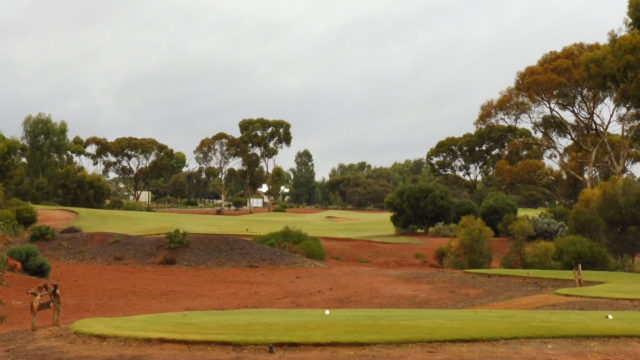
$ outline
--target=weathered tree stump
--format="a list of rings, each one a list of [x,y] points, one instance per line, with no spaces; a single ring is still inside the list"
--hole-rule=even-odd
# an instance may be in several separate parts
[[[42,310],[53,309],[53,326],[60,326],[61,301],[58,283],[53,284],[45,284],[34,289],[27,291],[27,293],[33,297],[30,308],[31,310],[31,330],[35,331],[37,327],[37,313]],[[45,301],[41,301],[43,296],[48,296],[49,300]]]
[[[581,264],[579,264],[573,268],[574,278],[575,284],[576,282],[576,287],[584,287],[582,269]]]

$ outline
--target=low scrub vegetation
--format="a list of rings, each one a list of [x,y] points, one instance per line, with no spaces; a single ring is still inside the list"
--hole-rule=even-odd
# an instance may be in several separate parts
[[[54,229],[49,226],[45,225],[39,225],[31,227],[31,234],[29,238],[30,242],[43,241],[51,241],[56,238],[56,234]]]
[[[27,244],[10,248],[7,254],[7,256],[21,263],[24,271],[30,275],[43,278],[47,278],[51,270],[51,266],[47,260],[47,259],[41,256],[37,247],[32,244]]]
[[[493,236],[493,232],[482,220],[470,215],[462,217],[458,225],[458,236],[450,242],[444,262],[445,266],[459,269],[484,268],[489,267],[492,259],[489,242]]]
[[[190,241],[187,236],[187,232],[179,229],[174,230],[166,233],[167,244],[168,248],[173,250],[176,249],[188,246]]]
[[[253,241],[286,251],[299,254],[312,259],[324,261],[326,258],[326,254],[321,242],[317,237],[310,236],[301,230],[285,226],[282,230],[255,237]]]

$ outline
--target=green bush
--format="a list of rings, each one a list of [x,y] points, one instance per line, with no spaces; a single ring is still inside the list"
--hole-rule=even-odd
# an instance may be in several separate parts
[[[51,270],[51,266],[45,258],[41,256],[36,246],[32,244],[25,244],[27,245],[18,246],[10,248],[7,253],[7,256],[21,263],[24,271],[28,274],[39,277],[46,278]]]
[[[567,232],[568,228],[566,224],[558,221],[551,217],[543,213],[541,216],[535,217],[531,219],[536,238],[548,240],[553,240],[559,237],[565,236]]]
[[[511,224],[518,220],[519,217],[517,215],[509,214],[504,216],[502,220],[498,225],[498,230],[497,234],[504,237],[508,237],[512,236],[509,231]]]
[[[17,199],[11,199],[9,202],[10,210],[14,212],[15,216],[15,220],[21,225],[26,228],[37,222],[37,213],[34,207],[28,203]]]
[[[448,248],[446,247],[438,247],[436,250],[434,255],[437,262],[440,266],[440,267],[444,267],[444,261],[448,254]]]
[[[560,268],[560,264],[554,260],[555,246],[553,242],[542,241],[538,241],[525,248],[525,260],[527,268],[536,269],[540,269],[555,270]]]
[[[146,211],[147,207],[145,203],[136,201],[124,201],[122,209],[128,211]]]
[[[197,206],[199,205],[197,201],[198,200],[192,199],[185,199],[182,201],[182,205],[185,206]]]
[[[555,247],[554,259],[559,262],[562,269],[571,269],[580,263],[585,270],[609,270],[611,266],[611,259],[605,246],[581,236],[577,235],[572,235],[564,237],[558,238],[554,241]]]
[[[0,208],[0,234],[6,235],[10,237],[14,237],[19,235],[23,232],[23,228],[15,219],[15,213],[12,211],[7,209],[1,210]]]
[[[123,209],[124,205],[124,201],[118,198],[113,198],[111,199],[110,199],[105,207],[108,209],[117,210]]]
[[[322,244],[318,238],[310,236],[302,231],[291,227],[285,226],[282,230],[255,237],[252,241],[265,245],[287,251],[300,254],[309,258],[323,261],[327,258]]]
[[[497,234],[499,230],[498,225],[506,215],[517,215],[517,204],[513,199],[502,193],[494,193],[484,200],[480,208],[480,215],[483,221]]]
[[[479,209],[476,203],[470,200],[458,200],[454,201],[453,208],[453,216],[452,223],[458,223],[462,217],[468,215],[472,215],[478,217],[479,215]]]
[[[492,258],[489,243],[493,236],[493,232],[483,221],[472,216],[464,216],[458,224],[458,237],[452,240],[449,245],[448,255],[444,262],[447,266],[461,269],[482,268],[486,268],[490,266]]]
[[[31,226],[31,234],[29,238],[30,242],[43,241],[51,241],[55,239],[56,235],[55,231],[50,227],[46,225]]]
[[[188,246],[190,241],[187,236],[188,235],[186,231],[181,231],[180,229],[176,229],[173,231],[166,233],[167,245],[170,249],[175,249]]]
[[[231,202],[234,208],[239,209],[245,207],[247,202],[246,202],[245,198],[239,197],[234,197]]]
[[[501,266],[505,268],[522,268],[526,266],[524,245],[526,240],[534,234],[533,227],[528,217],[519,217],[509,225],[509,233],[512,238],[512,243],[509,251],[501,260]]]
[[[421,183],[418,184],[407,184],[399,186],[395,191],[386,197],[384,203],[386,208],[393,212],[391,219],[394,226],[401,229],[428,231],[428,228],[440,222],[450,223],[453,217],[454,200],[452,197],[448,188],[440,184],[434,183],[425,184]]]
[[[277,206],[279,207],[275,207],[272,211],[272,212],[276,212],[285,213],[286,212],[286,208],[282,206]]]
[[[566,223],[564,224],[568,223],[569,217],[571,210],[567,208],[558,206],[556,207],[550,207],[544,210],[544,213],[548,214],[551,217],[555,220],[559,222]]]
[[[445,224],[442,222],[440,222],[433,226],[434,227],[429,228],[428,235],[434,237],[442,237],[449,238],[456,237],[458,226],[455,224]]]

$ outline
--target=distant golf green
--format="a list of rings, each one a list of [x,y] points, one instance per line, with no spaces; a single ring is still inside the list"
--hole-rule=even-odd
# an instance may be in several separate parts
[[[518,208],[518,212],[517,215],[520,216],[527,216],[534,217],[539,215],[545,210],[542,208]]]
[[[237,216],[200,215],[110,210],[64,207],[37,206],[38,209],[64,209],[76,212],[80,216],[71,224],[80,227],[87,232],[114,232],[135,235],[143,235],[164,233],[179,228],[190,233],[215,234],[238,234],[257,235],[279,230],[286,226],[291,226],[302,230],[314,236],[364,239],[376,240],[380,236],[393,237],[394,228],[391,222],[389,213],[365,213],[333,210],[312,214],[266,213]],[[397,242],[412,242],[411,238],[406,237],[395,240]]]
[[[619,272],[595,271],[583,271],[583,281],[604,283],[592,286],[559,289],[554,292],[561,295],[601,298],[622,299],[640,299],[640,274]],[[563,279],[572,280],[574,276],[572,271],[563,270],[540,270],[508,269],[482,269],[480,270],[467,270],[471,273],[539,278]]]
[[[612,320],[605,317],[609,312],[597,311],[526,311],[504,310],[422,310],[368,309],[331,310],[328,316],[323,309],[311,310],[246,310],[166,313],[117,318],[103,318],[85,319],[78,321],[71,326],[72,331],[79,334],[137,339],[227,343],[236,344],[360,344],[482,340],[530,338],[640,336],[640,312],[622,311],[612,313]]]

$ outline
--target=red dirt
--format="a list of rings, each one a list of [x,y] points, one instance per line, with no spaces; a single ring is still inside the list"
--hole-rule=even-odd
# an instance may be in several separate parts
[[[174,311],[258,308],[457,308],[476,307],[498,302],[514,305],[519,300],[508,300],[542,293],[547,294],[556,288],[570,286],[570,282],[520,278],[487,277],[434,268],[413,256],[418,252],[427,255],[427,263],[433,264],[430,253],[450,240],[419,237],[424,244],[391,244],[339,239],[322,239],[328,254],[328,267],[302,268],[263,267],[254,269],[238,268],[194,268],[151,265],[110,265],[83,263],[69,263],[52,260],[53,269],[50,278],[60,282],[63,303],[62,314],[63,326],[85,317],[117,316]],[[50,328],[50,312],[38,316],[42,328],[34,334],[27,330],[29,324],[28,297],[26,290],[42,284],[45,280],[10,273],[6,275],[6,285],[0,287],[3,304],[0,313],[8,316],[7,322],[0,326],[0,359],[5,353],[10,358],[44,358],[49,354],[74,359],[189,359],[193,358],[258,359],[267,355],[265,347],[245,347],[173,344],[96,339],[72,335],[66,328]],[[521,359],[544,358],[562,359],[589,358],[629,359],[640,352],[639,340],[542,340],[373,346],[277,347],[276,356],[283,358],[310,359],[332,359],[346,357],[356,359],[388,358],[417,359],[427,357],[435,359]],[[507,239],[497,239],[492,244],[493,251],[505,253],[508,248]],[[543,304],[554,304],[548,298]],[[357,260],[370,260],[366,264]]]
[[[37,224],[40,225],[47,225],[56,228],[60,229],[77,218],[78,214],[72,211],[64,210],[37,210],[38,219]]]

